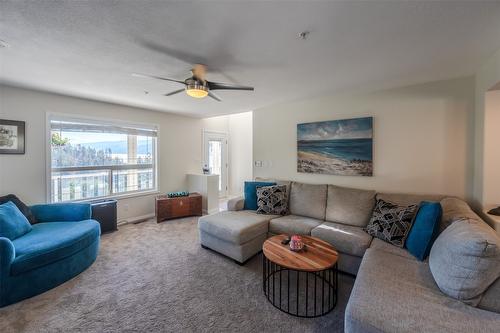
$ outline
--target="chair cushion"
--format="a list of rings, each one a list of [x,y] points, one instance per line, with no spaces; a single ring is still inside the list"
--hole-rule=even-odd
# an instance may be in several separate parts
[[[455,222],[442,232],[435,242],[431,250],[429,261],[430,268],[435,280],[441,291],[449,296],[474,306],[479,303],[479,296],[500,277],[500,238],[492,228],[482,221],[464,219]]]
[[[18,197],[13,194],[9,194],[4,196],[0,196],[0,204],[3,204],[7,202],[12,201],[26,218],[27,218],[31,225],[32,224],[36,224],[37,222],[36,218],[29,207],[21,201]]]
[[[260,187],[276,185],[276,183],[272,182],[265,182],[249,181],[245,181],[244,186],[244,199],[245,197],[244,206],[244,210],[257,210],[257,192],[256,194],[257,187]]]
[[[322,220],[324,220],[325,216],[327,192],[327,185],[318,185],[293,182],[291,186],[289,208],[290,214],[304,216]]]
[[[199,218],[198,225],[199,229],[213,236],[226,241],[237,244],[242,244],[247,242],[262,234],[267,234],[269,221],[274,218],[280,217],[277,215],[270,215],[258,214],[254,211],[246,210],[241,211],[225,211],[210,215],[203,216]]]
[[[281,218],[272,219],[269,224],[269,232],[276,234],[289,234],[310,235],[312,229],[318,226],[324,221],[311,218],[301,216],[291,215],[280,217]]]
[[[0,237],[4,237],[13,240],[24,235],[32,230],[32,226],[27,219],[18,208],[11,200],[5,203],[0,205]]]
[[[361,228],[336,223],[326,222],[311,230],[311,235],[319,238],[328,242],[337,250],[343,253],[355,256],[362,257],[372,241],[372,237]]]
[[[478,309],[464,304],[445,295],[440,291],[435,283],[427,263],[370,248],[366,251],[346,308],[345,319],[345,332],[398,332],[402,333],[427,332],[497,332],[500,325],[500,316],[495,313]]]
[[[438,234],[442,213],[442,208],[440,203],[423,201],[420,205],[407,239],[405,245],[409,252],[421,261],[428,257],[432,246]]]
[[[328,221],[361,227],[366,227],[370,219],[375,203],[376,191],[354,189],[336,186],[332,185],[328,185],[328,197],[326,211],[326,220]]]
[[[55,222],[39,223],[33,226],[33,230],[27,234],[13,241],[13,244],[15,248],[16,256],[11,267],[11,274],[16,275],[43,266],[70,256],[86,248],[95,242],[99,238],[100,232],[100,226],[98,222],[94,220],[86,220],[77,222]]]

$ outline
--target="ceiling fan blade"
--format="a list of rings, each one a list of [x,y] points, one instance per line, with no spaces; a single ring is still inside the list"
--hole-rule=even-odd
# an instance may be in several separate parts
[[[171,96],[182,92],[186,90],[184,88],[182,89],[176,90],[166,94],[163,95],[165,96]]]
[[[207,81],[207,84],[210,90],[246,90],[253,91],[254,89],[253,87],[247,86],[236,85],[232,84],[222,83]]]
[[[208,96],[212,98],[217,101],[221,102],[222,101],[220,97],[219,97],[215,94],[213,92],[209,91],[208,94]]]
[[[140,40],[139,42],[143,47],[147,48],[156,52],[162,53],[168,56],[189,64],[202,63],[200,64],[206,63],[206,59],[197,55],[192,53],[174,49],[148,40]]]
[[[157,76],[145,74],[137,73],[132,73],[132,76],[136,77],[147,78],[151,78],[168,81],[184,84],[186,83],[183,81],[178,80],[174,79]]]

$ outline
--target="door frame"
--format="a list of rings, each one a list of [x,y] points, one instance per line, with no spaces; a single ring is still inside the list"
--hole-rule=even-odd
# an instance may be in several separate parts
[[[202,136],[202,167],[206,164],[208,164],[208,152],[206,148],[205,143],[210,137],[215,138],[221,140],[223,145],[222,162],[222,166],[221,185],[222,189],[219,193],[219,198],[227,197],[229,188],[229,160],[228,156],[229,146],[228,142],[229,140],[228,133],[226,132],[214,131],[203,129]],[[225,167],[225,172],[223,171]]]

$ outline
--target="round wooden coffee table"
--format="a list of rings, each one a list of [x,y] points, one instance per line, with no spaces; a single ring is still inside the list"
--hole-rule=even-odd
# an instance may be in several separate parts
[[[300,317],[317,317],[327,314],[336,306],[337,298],[338,272],[337,268],[338,252],[328,243],[315,237],[301,236],[306,248],[298,252],[291,251],[288,245],[280,243],[289,236],[285,235],[277,235],[266,240],[263,245],[263,287],[264,293],[270,303],[283,312]]]

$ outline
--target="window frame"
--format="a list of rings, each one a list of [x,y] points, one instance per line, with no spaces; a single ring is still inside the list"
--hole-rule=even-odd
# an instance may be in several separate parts
[[[52,148],[51,144],[52,134],[51,121],[55,119],[60,120],[74,120],[103,123],[109,125],[128,127],[142,127],[151,128],[156,130],[156,140],[153,146],[153,161],[152,165],[153,171],[153,189],[137,190],[96,197],[62,201],[57,201],[57,203],[88,202],[97,201],[107,199],[118,199],[142,196],[158,194],[159,192],[158,188],[159,170],[159,161],[160,126],[154,123],[134,122],[123,121],[109,118],[92,117],[75,114],[70,114],[46,112],[46,127],[45,131],[46,135],[45,141],[46,151],[46,175],[45,179],[46,191],[46,202],[54,203],[52,196]],[[80,169],[84,171],[93,170],[109,170],[140,169],[145,167],[135,164],[125,166],[112,166],[89,166],[61,168],[62,169]],[[111,178],[110,191],[112,191],[112,180]]]

